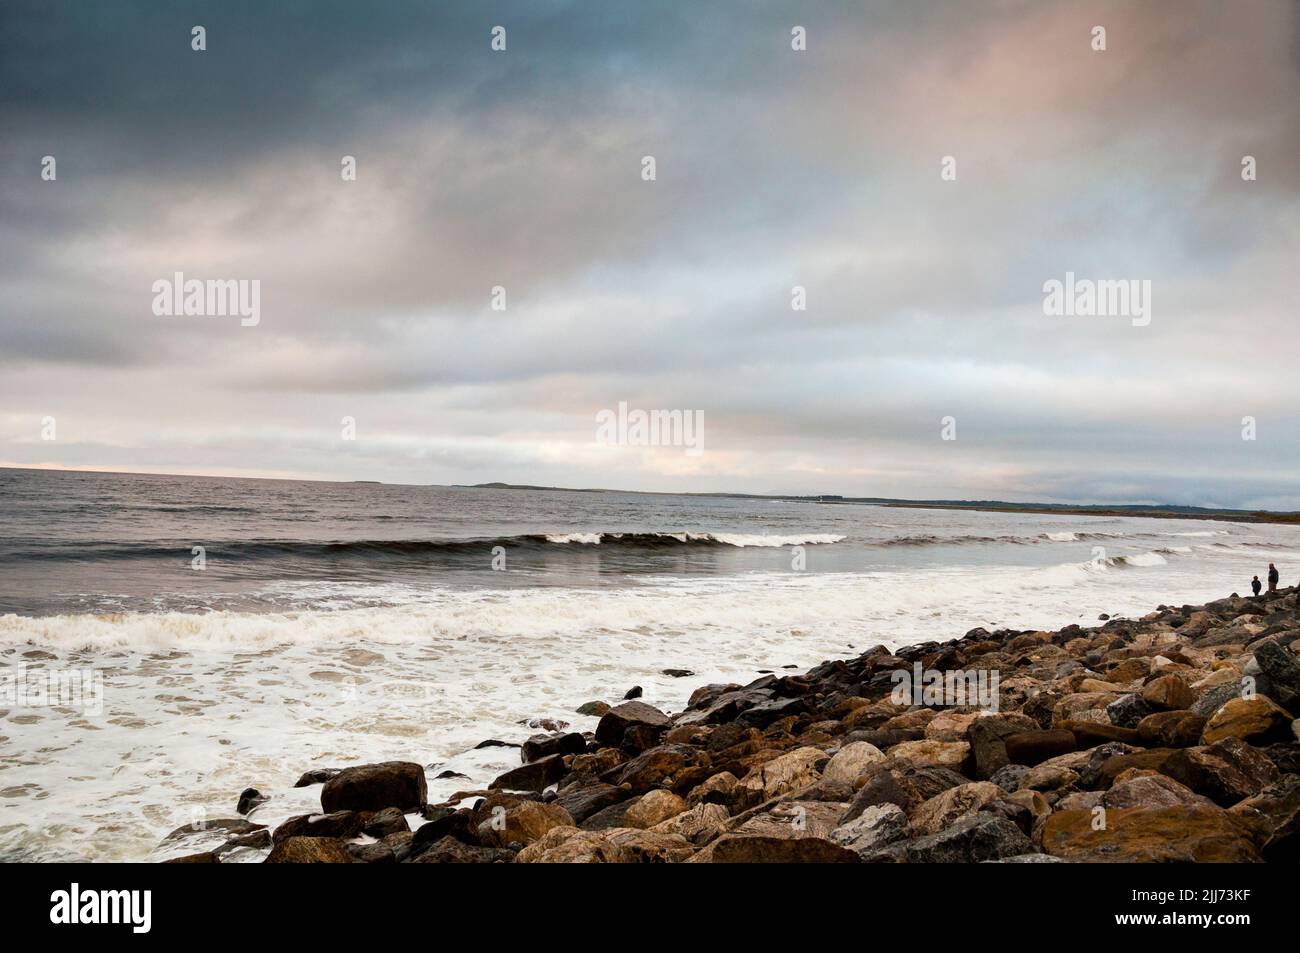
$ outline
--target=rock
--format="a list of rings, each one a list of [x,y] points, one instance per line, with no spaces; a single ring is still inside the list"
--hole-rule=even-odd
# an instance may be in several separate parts
[[[240,795],[237,805],[237,813],[241,815],[248,815],[253,809],[270,799],[254,788],[247,788]]]
[[[634,686],[622,697],[626,700],[630,700],[638,698],[643,695],[643,690],[641,686]]]
[[[1033,766],[1058,755],[1074,751],[1076,747],[1075,735],[1070,730],[1054,729],[1019,732],[1006,736],[1003,740],[1009,762]]]
[[[394,761],[347,768],[325,782],[321,795],[322,810],[327,814],[343,810],[364,811],[377,811],[391,806],[412,812],[421,809],[427,801],[426,781],[423,767],[418,763]]]
[[[552,755],[577,754],[586,752],[586,740],[582,734],[574,732],[565,734],[540,734],[531,736],[521,747],[521,756],[523,763],[533,762]]]
[[[630,727],[639,726],[656,733],[662,733],[670,727],[670,719],[664,713],[642,702],[630,701],[618,705],[608,710],[601,718],[595,733],[596,740],[601,744],[618,747],[622,742],[624,734]]]
[[[720,804],[708,803],[698,803],[693,807],[653,826],[650,830],[660,833],[681,835],[696,844],[702,844],[721,831],[730,816],[727,808]]]
[[[561,780],[566,772],[563,755],[555,754],[522,765],[506,772],[496,778],[488,787],[493,790],[526,791],[540,792]]]
[[[1260,861],[1257,850],[1233,823],[1226,812],[1217,807],[1200,805],[1177,805],[1172,807],[1107,810],[1104,829],[1094,829],[1094,814],[1090,811],[1058,811],[1047,818],[1043,830],[1043,847],[1046,852],[1068,860],[1090,862],[1238,863]]]
[[[557,827],[575,827],[574,818],[558,803],[545,803],[524,800],[509,806],[497,806],[477,827],[478,838],[482,845],[490,847],[506,847],[512,844],[528,845],[535,842],[551,829]]]
[[[625,801],[605,808],[589,816],[578,825],[583,830],[596,832],[608,830],[627,826],[625,818],[628,810],[631,805],[632,801]]]
[[[970,727],[980,716],[980,712],[966,712],[944,711],[938,714],[924,726],[924,737],[932,740],[952,742],[967,740]]]
[[[1134,728],[1129,728],[1097,722],[1077,722],[1068,720],[1061,723],[1061,728],[1073,734],[1075,745],[1080,751],[1110,742],[1118,742],[1135,746],[1141,740],[1138,731]]]
[[[692,670],[684,669],[668,668],[670,669],[663,669],[661,673],[670,677],[677,678],[689,677],[695,674]]]
[[[724,834],[705,849],[689,859],[687,863],[857,863],[860,859],[856,853],[828,840],[816,837],[773,837],[745,834]]]
[[[833,843],[851,850],[861,857],[867,857],[875,854],[884,847],[906,838],[909,833],[909,823],[906,815],[897,805],[885,804],[866,808],[852,820],[835,828],[829,838]]]
[[[278,843],[290,837],[331,838],[350,838],[360,834],[365,823],[365,817],[359,812],[345,810],[326,814],[301,815],[288,818],[273,832],[273,842]]]
[[[1195,791],[1208,797],[1220,806],[1227,807],[1261,792],[1265,786],[1278,779],[1278,770],[1266,756],[1238,738],[1228,737],[1209,746],[1179,749],[1169,759],[1162,772]]]
[[[1126,728],[1135,728],[1140,721],[1155,709],[1141,694],[1135,693],[1126,694],[1111,702],[1105,708],[1105,721],[1113,725]]]
[[[920,764],[935,765],[959,770],[970,754],[970,744],[966,742],[944,742],[929,740],[900,743],[887,751],[889,758],[907,760]]]
[[[495,747],[520,747],[519,744],[507,742],[497,739],[487,739],[474,745],[474,750],[478,750]]]
[[[986,813],[978,813],[961,819],[942,831],[916,839],[907,845],[905,855],[908,863],[968,863],[1006,858],[1035,852],[1033,844],[1015,824],[1005,818]]]
[[[1180,675],[1171,673],[1154,678],[1144,686],[1141,692],[1141,698],[1155,709],[1162,710],[1174,710],[1187,709],[1195,702],[1195,694],[1189,685]]]
[[[478,845],[477,825],[479,821],[472,812],[466,809],[448,810],[445,814],[422,825],[414,832],[409,847],[411,855],[417,855],[448,836],[472,845]]]
[[[1290,727],[1292,719],[1289,713],[1263,694],[1247,698],[1234,698],[1228,701],[1211,716],[1205,725],[1201,740],[1205,744],[1210,744],[1228,737],[1234,737],[1254,743],[1266,743],[1270,741],[1288,739],[1291,735]]]
[[[417,855],[412,856],[408,862],[421,864],[470,863],[510,863],[516,859],[515,852],[506,849],[471,845],[449,835],[434,842]],[[573,828],[560,828],[567,831]]]
[[[689,791],[686,797],[686,803],[692,807],[704,803],[710,803],[724,805],[731,803],[738,780],[731,772],[723,771],[710,777]]]
[[[162,863],[186,864],[213,864],[220,863],[219,857],[214,852],[200,852],[167,859],[162,861]]]
[[[361,829],[362,833],[380,840],[391,834],[411,831],[409,825],[402,811],[397,808],[386,808],[370,817]]]
[[[1252,646],[1255,660],[1262,672],[1267,676],[1277,701],[1295,714],[1300,714],[1300,663],[1293,653],[1287,651],[1278,641],[1267,640]],[[1293,631],[1289,636],[1297,635]]]
[[[1238,824],[1246,830],[1267,861],[1293,863],[1300,859],[1300,775],[1288,775],[1267,786],[1257,795],[1246,799],[1233,806],[1229,813]]]
[[[265,861],[267,863],[353,863],[354,859],[339,839],[331,837],[290,836],[275,844]]]
[[[741,807],[748,807],[798,788],[811,784],[820,776],[817,765],[826,761],[826,754],[819,749],[811,747],[802,747],[752,769],[736,786],[735,793]]]
[[[1007,765],[995,772],[989,779],[992,783],[998,784],[1004,791],[1013,792],[1018,790],[1024,777],[1030,773],[1031,768],[1021,765]]]
[[[604,702],[596,700],[585,703],[576,709],[576,713],[581,715],[599,717],[604,715],[610,710],[611,706]]]
[[[1198,744],[1207,719],[1189,710],[1157,712],[1146,717],[1138,724],[1137,731],[1140,740],[1150,745],[1172,748],[1190,747]]]
[[[823,779],[832,782],[844,782],[852,785],[866,768],[873,764],[885,761],[887,757],[874,745],[864,742],[852,742],[844,746],[833,755],[822,774]]]
[[[601,810],[625,800],[630,796],[630,792],[618,786],[606,783],[593,778],[580,778],[557,791],[555,802],[569,813],[576,825]]]
[[[649,829],[669,819],[686,810],[686,802],[680,797],[667,790],[657,789],[648,792],[634,802],[630,804],[624,816],[624,823],[628,828]]]
[[[514,860],[519,863],[629,863],[629,858],[620,846],[610,840],[602,833],[583,831],[575,828],[557,827],[549,831],[537,841],[521,850]]]
[[[638,828],[615,828],[604,833],[608,841],[621,850],[627,863],[676,863],[683,862],[695,853],[695,847],[682,835],[657,832]]]
[[[1242,697],[1242,686],[1239,680],[1214,686],[1200,695],[1190,708],[1193,713],[1208,718],[1224,704],[1234,698]]]
[[[709,761],[708,754],[690,745],[661,745],[647,750],[630,761],[602,775],[602,779],[617,786],[627,785],[631,793],[641,794],[655,787],[665,786],[675,790],[688,790],[702,779],[701,771],[707,768]]]
[[[363,844],[346,844],[345,848],[355,861],[366,863],[396,863],[395,853],[391,847],[381,842]]]
[[[782,800],[762,805],[756,809],[740,815],[728,822],[727,828],[730,832],[771,837],[812,837],[827,838],[839,823],[846,807],[843,803],[802,800]]]
[[[1211,800],[1196,793],[1173,779],[1163,775],[1153,774],[1117,781],[1110,789],[1102,794],[1099,803],[1107,809],[1158,808],[1177,806],[1214,806]]]
[[[982,781],[959,785],[943,792],[917,806],[911,814],[911,826],[921,835],[938,833],[951,825],[960,818],[974,814],[987,804],[1004,796],[1003,790],[992,782]]]
[[[293,787],[302,787],[325,782],[339,774],[342,769],[334,768],[320,768],[313,769],[302,774]]]

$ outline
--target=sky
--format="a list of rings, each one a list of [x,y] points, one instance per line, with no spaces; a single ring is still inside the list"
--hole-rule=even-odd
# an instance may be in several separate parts
[[[0,465],[447,484],[489,481],[670,491],[726,491],[1300,509],[1300,4],[1286,0],[1098,2],[671,2],[79,3],[5,1],[0,14]],[[229,314],[157,315],[154,283],[185,278],[259,282],[258,323]],[[704,421],[700,451],[598,438],[597,415],[620,406],[696,413]],[[1151,282],[1148,315],[1044,314],[1045,284],[1078,279]]]

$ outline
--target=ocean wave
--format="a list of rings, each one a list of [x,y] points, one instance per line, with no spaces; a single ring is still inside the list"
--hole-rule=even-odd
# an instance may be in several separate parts
[[[282,558],[314,560],[409,558],[434,557],[440,554],[480,554],[497,546],[519,549],[544,549],[551,546],[588,545],[647,549],[674,548],[685,546],[750,547],[774,547],[835,544],[847,538],[842,534],[814,533],[784,535],[705,532],[578,532],[558,534],[527,534],[465,538],[383,540],[379,539],[325,541],[270,539],[239,541],[152,541],[136,543],[97,541],[8,545],[0,549],[0,562],[98,562],[188,558],[194,545],[203,545],[207,557],[237,562]]]

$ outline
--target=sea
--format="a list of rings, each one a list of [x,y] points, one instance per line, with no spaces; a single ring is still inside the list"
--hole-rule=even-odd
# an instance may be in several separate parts
[[[662,711],[681,711],[696,686],[791,672],[868,649],[959,637],[973,627],[1032,629],[1098,624],[1100,615],[1140,617],[1160,604],[1199,603],[1242,591],[1274,561],[1288,586],[1300,572],[1300,527],[1222,521],[986,512],[744,497],[405,485],[0,469],[0,860],[156,860],[221,843],[240,791],[253,787],[270,798],[251,818],[268,825],[319,808],[319,786],[293,787],[303,771],[387,760],[424,763],[432,802],[481,788],[520,759],[517,747],[478,746],[487,739],[519,744],[546,722],[592,731],[598,719],[575,713],[587,701],[618,702],[632,689]],[[240,848],[223,859],[259,861],[265,852]]]

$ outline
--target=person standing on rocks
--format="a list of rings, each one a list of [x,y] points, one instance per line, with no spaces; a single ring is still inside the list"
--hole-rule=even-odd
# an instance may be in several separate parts
[[[1259,596],[1262,586],[1261,582],[1259,579],[1258,575],[1254,575],[1251,585],[1255,598]]]
[[[1268,574],[1268,591],[1271,593],[1276,591],[1279,578],[1279,573],[1274,564],[1270,562]]]

